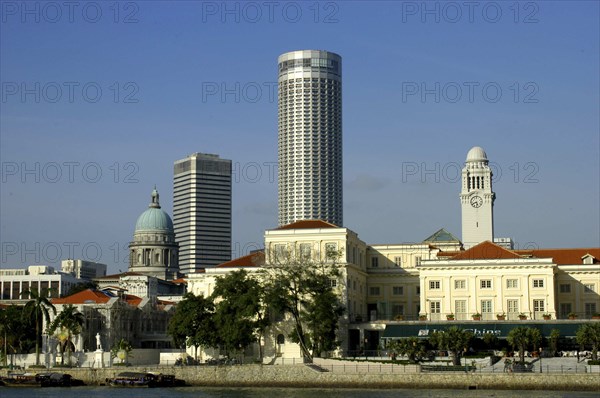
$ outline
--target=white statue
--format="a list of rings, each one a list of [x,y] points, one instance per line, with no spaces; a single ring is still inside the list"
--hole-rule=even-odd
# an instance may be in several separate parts
[[[100,334],[98,332],[96,335],[97,350],[102,350]]]

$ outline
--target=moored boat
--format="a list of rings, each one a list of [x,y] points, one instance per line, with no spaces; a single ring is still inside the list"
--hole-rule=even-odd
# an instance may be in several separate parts
[[[9,373],[6,377],[2,377],[1,381],[4,386],[11,387],[41,387],[41,383],[39,379],[37,374],[33,373]]]
[[[106,379],[107,384],[112,387],[122,387],[137,388],[144,387],[149,388],[185,386],[185,381],[177,379],[172,375],[164,375],[160,373],[154,373],[150,372],[146,373],[142,372],[122,372],[115,377]]]

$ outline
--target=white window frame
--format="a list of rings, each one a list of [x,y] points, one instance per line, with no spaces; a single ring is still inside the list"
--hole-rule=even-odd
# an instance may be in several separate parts
[[[507,283],[506,284],[507,289],[517,289],[519,284],[518,283],[518,279],[511,278],[506,280]]]
[[[466,289],[466,280],[464,279],[458,279],[454,281],[454,288],[457,290],[462,290]]]
[[[430,280],[429,283],[429,290],[440,290],[441,288],[441,281],[439,280]]]
[[[483,289],[491,289],[492,287],[492,280],[490,279],[484,279],[480,280],[480,288]]]
[[[544,279],[538,278],[532,280],[532,284],[533,288],[544,288]]]

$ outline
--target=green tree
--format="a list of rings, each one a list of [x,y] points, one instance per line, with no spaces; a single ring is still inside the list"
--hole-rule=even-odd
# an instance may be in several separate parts
[[[269,304],[273,314],[289,315],[293,323],[294,330],[289,336],[291,340],[299,344],[303,357],[310,362],[315,354],[320,355],[322,350],[332,350],[337,344],[335,336],[339,323],[339,316],[343,312],[338,296],[334,290],[331,281],[339,279],[340,271],[337,261],[341,255],[339,251],[330,249],[325,253],[323,259],[317,259],[308,252],[289,247],[278,252],[268,252],[269,260],[262,272],[265,283],[266,300]]]
[[[388,345],[387,348],[390,352],[402,355],[406,355],[411,363],[417,363],[421,361],[425,358],[427,354],[426,341],[423,340],[416,337],[408,337],[410,338],[405,338],[391,341]]]
[[[2,349],[2,360],[5,366],[7,365],[9,348],[12,354],[19,352],[29,352],[31,348],[35,346],[35,326],[32,319],[23,316],[24,307],[11,305],[4,308],[0,308],[0,345]]]
[[[197,351],[200,346],[214,347],[218,347],[218,342],[214,324],[214,304],[212,298],[205,298],[201,296],[197,296],[191,293],[187,293],[184,297],[182,301],[178,303],[174,314],[169,322],[167,332],[173,339],[175,346],[180,347],[184,345],[188,347],[195,347],[195,359],[197,359]]]
[[[215,303],[214,321],[218,343],[227,353],[243,349],[258,339],[267,325],[268,319],[262,299],[262,288],[256,279],[249,277],[245,270],[239,270],[222,277],[217,278],[212,297]]]
[[[40,349],[39,349],[41,338],[41,329],[44,321],[48,324],[50,321],[50,311],[54,315],[56,314],[56,310],[53,304],[47,299],[47,290],[42,291],[42,294],[38,294],[37,289],[31,289],[21,293],[21,295],[30,298],[31,300],[27,302],[24,308],[24,316],[34,319],[35,325],[35,329],[36,343],[35,347],[36,355],[36,365],[40,366]]]
[[[61,364],[64,364],[64,352],[67,351],[67,365],[71,367],[71,358],[73,342],[72,343],[72,338],[80,334],[82,330],[84,322],[84,316],[73,305],[69,304],[64,306],[62,310],[51,323],[48,329],[48,333],[52,334],[59,330],[59,340],[61,344]]]
[[[549,342],[550,348],[552,352],[552,356],[555,356],[558,350],[558,345],[560,337],[560,333],[559,329],[552,329],[549,336]]]
[[[592,360],[598,360],[598,350],[600,347],[600,322],[594,322],[592,323],[585,323],[581,325],[578,329],[576,333],[576,340],[580,345],[585,346],[591,346],[592,350]]]
[[[530,349],[535,350],[539,347],[542,340],[542,336],[540,331],[536,328],[522,327],[516,327],[510,331],[507,337],[507,341],[514,349],[518,349],[519,355],[520,363],[524,363],[524,354],[525,350]]]
[[[461,365],[460,358],[462,352],[466,351],[473,339],[473,333],[460,328],[456,326],[452,326],[446,330],[435,332],[430,336],[430,343],[442,350],[447,350],[451,354],[453,365]]]

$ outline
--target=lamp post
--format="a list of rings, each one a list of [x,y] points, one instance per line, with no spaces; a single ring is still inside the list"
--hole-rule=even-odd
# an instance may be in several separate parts
[[[541,346],[539,349],[540,366],[540,373],[542,373],[542,352],[543,350]]]

